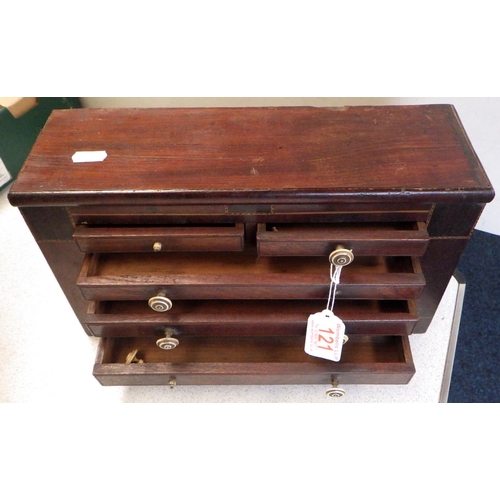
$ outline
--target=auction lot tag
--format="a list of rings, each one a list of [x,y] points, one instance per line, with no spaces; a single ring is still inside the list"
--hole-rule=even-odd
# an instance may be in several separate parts
[[[340,360],[344,338],[345,326],[343,322],[329,310],[327,309],[320,312],[310,315],[308,320],[306,333],[305,352],[310,355],[338,362]]]

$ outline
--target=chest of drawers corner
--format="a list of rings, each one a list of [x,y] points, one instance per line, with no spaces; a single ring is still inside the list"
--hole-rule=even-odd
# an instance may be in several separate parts
[[[271,384],[406,384],[415,372],[408,336],[425,333],[479,216],[494,192],[453,107],[448,105],[331,108],[78,109],[53,111],[9,194],[10,202],[18,207],[87,334],[101,338],[92,374],[104,385]],[[325,309],[330,286],[330,253],[340,246],[351,250],[355,260],[343,269],[335,300],[335,313],[344,321],[348,338],[339,363],[315,357],[303,352],[308,315]],[[106,151],[105,160],[76,163],[71,158],[78,151]]]

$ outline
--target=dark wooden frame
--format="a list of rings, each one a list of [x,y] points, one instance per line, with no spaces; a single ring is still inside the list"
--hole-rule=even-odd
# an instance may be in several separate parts
[[[142,109],[66,110],[52,113],[8,197],[20,210],[87,334],[104,336],[94,373],[103,384],[168,383],[173,376],[181,383],[326,383],[334,376],[348,383],[407,383],[414,370],[406,335],[426,331],[484,206],[495,194],[453,107],[449,105],[341,108]],[[337,243],[354,247],[356,264],[343,273],[337,300],[401,301],[392,313],[345,306],[347,325],[355,331],[351,346],[400,342],[401,362],[376,361],[360,353],[358,361],[336,363],[311,360],[278,363],[237,361],[179,365],[132,366],[105,361],[115,347],[129,338],[141,344],[153,333],[171,326],[181,332],[181,341],[201,345],[219,340],[222,354],[234,330],[250,340],[246,347],[256,353],[263,348],[259,343],[270,336],[269,345],[283,346],[288,336],[296,342],[307,318],[299,319],[295,301],[302,300],[315,309],[328,292],[328,254]],[[107,314],[106,302],[142,300],[165,289],[185,305],[180,319],[156,317],[132,307],[133,313]],[[154,242],[163,242],[158,262],[167,255],[183,254],[178,263],[193,259],[192,271],[188,276],[169,271],[168,277],[154,264],[150,273],[136,271],[142,257],[128,258],[135,251],[147,261]],[[413,274],[355,272],[363,254],[389,260],[394,255],[412,260]],[[78,150],[107,150],[106,161],[74,165],[70,156]],[[112,252],[109,262],[123,258],[122,273],[99,275],[100,252]],[[219,326],[210,308],[189,316],[190,301],[220,301]],[[313,259],[326,259],[312,272],[295,272],[293,261]],[[259,299],[277,305],[277,317],[251,304]],[[212,271],[195,272],[208,252],[214,254]],[[264,259],[278,259],[272,271],[254,274]],[[229,306],[236,300],[247,302],[248,310],[237,319],[238,306]],[[386,229],[398,223],[413,224],[413,232]],[[303,235],[286,230],[287,224],[304,225]],[[236,274],[224,271],[231,261],[240,267]],[[274,234],[266,230],[274,223],[285,230]],[[272,272],[288,261],[286,273]]]

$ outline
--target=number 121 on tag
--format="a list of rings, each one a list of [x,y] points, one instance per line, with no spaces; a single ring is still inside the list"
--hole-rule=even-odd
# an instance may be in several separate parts
[[[329,310],[326,310],[319,313],[316,313],[309,316],[306,333],[305,352],[310,355],[338,362],[340,361],[344,337],[345,327],[344,323]]]

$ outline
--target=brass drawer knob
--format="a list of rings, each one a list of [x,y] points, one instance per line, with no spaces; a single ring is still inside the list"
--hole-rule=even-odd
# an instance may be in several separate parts
[[[160,242],[155,242],[153,245],[153,251],[156,252],[160,252],[162,249],[162,243]]]
[[[348,249],[341,247],[337,247],[337,249],[332,252],[329,256],[329,260],[333,265],[340,266],[345,266],[350,264],[354,259],[354,255],[352,251]]]
[[[156,341],[156,345],[160,348],[166,350],[170,350],[176,348],[179,344],[179,340],[176,340],[178,339],[172,337],[172,335],[177,332],[173,329],[166,329],[165,332],[165,337],[161,338]]]
[[[138,349],[136,349],[132,351],[126,356],[125,364],[139,363],[143,363],[144,362],[142,359],[138,359],[137,357]]]
[[[171,309],[173,305],[171,300],[166,297],[164,293],[158,293],[156,296],[152,297],[148,300],[148,305],[154,310],[158,312],[165,312]]]

